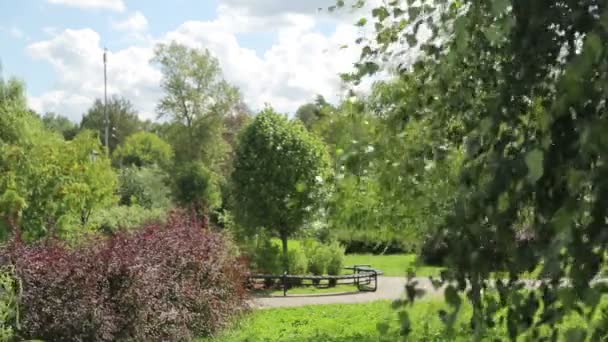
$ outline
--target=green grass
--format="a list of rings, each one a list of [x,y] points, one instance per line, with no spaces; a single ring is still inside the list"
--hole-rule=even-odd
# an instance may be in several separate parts
[[[253,311],[245,315],[230,328],[214,338],[201,339],[200,342],[236,342],[251,341],[282,342],[315,341],[340,342],[401,341],[399,331],[400,327],[399,310],[392,309],[390,301],[379,301],[371,303],[355,304],[316,305],[291,308],[283,308]],[[411,330],[409,341],[472,341],[469,321],[471,314],[471,308],[466,301],[455,324],[453,334],[448,335],[438,315],[438,311],[442,309],[450,310],[442,300],[427,299],[418,301],[415,305],[407,309]],[[569,328],[583,327],[588,323],[581,315],[574,313],[566,317],[565,321],[559,325],[562,334]],[[505,330],[493,330],[488,332],[484,341],[508,340]],[[608,301],[605,297],[602,305],[608,305]],[[600,315],[599,311],[594,316],[596,320]]]
[[[358,292],[357,287],[353,285],[339,285],[335,287],[326,288],[304,287],[299,287],[293,288],[288,290],[287,295],[316,295],[337,293],[352,292]],[[268,294],[275,296],[282,296],[284,291],[280,290],[273,290]]]
[[[361,254],[347,254],[344,261],[345,266],[350,266],[356,264],[370,264],[374,268],[382,270],[385,276],[405,276],[407,272],[408,268],[412,268],[415,272],[417,276],[438,276],[442,268],[438,267],[421,265],[417,263],[417,256],[413,254],[383,255]],[[350,271],[346,270],[343,272],[347,273]]]
[[[399,339],[399,322],[398,312],[391,309],[391,301],[379,301],[363,304],[320,305],[255,311],[244,317],[231,328],[215,338],[200,340],[204,342],[225,342],[262,341],[275,342],[318,341],[339,342],[356,341],[360,342],[383,341],[395,341]],[[446,306],[441,301],[419,301],[409,313],[411,321],[422,323],[413,326],[412,340],[439,341],[443,340],[442,324],[437,315],[437,311]],[[466,341],[471,340],[464,328],[461,332],[456,334],[452,340],[459,341]],[[463,316],[463,320],[470,315],[467,310]]]

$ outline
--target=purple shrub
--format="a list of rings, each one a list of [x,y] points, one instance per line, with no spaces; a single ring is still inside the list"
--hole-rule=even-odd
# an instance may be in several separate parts
[[[175,212],[166,223],[149,224],[136,231],[120,233],[108,239],[93,240],[75,249],[70,249],[58,241],[48,241],[31,247],[15,241],[0,252],[3,262],[14,264],[17,276],[24,286],[20,305],[22,320],[19,336],[26,339],[36,338],[51,341],[111,341],[118,340],[179,341],[212,334],[225,325],[231,317],[245,308],[246,292],[244,287],[246,275],[245,268],[230,251],[229,244],[223,235],[207,229],[195,218]]]

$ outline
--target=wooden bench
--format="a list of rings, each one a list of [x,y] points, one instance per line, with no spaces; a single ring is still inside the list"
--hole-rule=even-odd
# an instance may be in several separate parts
[[[383,275],[382,271],[374,269],[369,265],[355,265],[344,268],[354,271],[352,274],[338,275],[324,275],[320,276],[314,275],[290,275],[286,273],[282,275],[260,274],[254,274],[249,277],[250,282],[254,284],[260,281],[279,281],[283,290],[283,295],[286,296],[289,287],[294,285],[301,286],[313,286],[319,288],[327,287],[329,286],[321,283],[322,281],[333,282],[333,286],[346,285],[355,285],[358,291],[367,292],[376,292],[378,283],[378,275]]]

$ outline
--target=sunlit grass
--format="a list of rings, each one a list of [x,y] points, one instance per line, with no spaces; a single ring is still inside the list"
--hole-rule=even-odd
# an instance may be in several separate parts
[[[423,265],[418,262],[418,257],[414,254],[379,255],[365,254],[347,254],[344,263],[347,266],[358,264],[369,264],[374,268],[383,271],[385,276],[406,276],[409,269],[413,270],[417,276],[425,277],[428,276],[438,276],[442,269],[441,267],[429,266]],[[344,273],[349,273],[349,270],[344,270]]]

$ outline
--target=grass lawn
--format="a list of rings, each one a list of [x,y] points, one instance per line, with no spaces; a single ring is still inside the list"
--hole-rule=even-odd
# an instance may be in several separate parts
[[[418,265],[417,260],[417,256],[413,254],[383,255],[361,254],[349,254],[345,256],[344,265],[349,266],[356,264],[369,264],[378,269],[382,270],[385,276],[405,276],[408,268],[413,268],[417,276],[438,276],[442,268],[432,266]],[[350,271],[346,270],[343,272],[347,273]]]
[[[241,342],[245,341],[288,342],[310,341],[345,342],[400,341],[399,329],[400,325],[399,312],[392,309],[390,300],[362,304],[319,305],[290,308],[271,309],[254,311],[244,316],[231,327],[215,338],[209,338],[198,340],[202,342]],[[471,315],[471,307],[465,304],[462,308],[453,335],[448,335],[438,315],[438,310],[443,309],[450,310],[442,300],[427,299],[419,301],[407,310],[412,330],[409,341],[472,341],[468,323]],[[582,327],[585,321],[580,315],[572,314],[560,325],[562,333],[569,328]],[[506,333],[501,330],[489,331],[484,341],[508,340]],[[608,300],[604,300],[604,305],[608,305]],[[594,317],[599,318],[599,310]]]
[[[288,290],[287,295],[316,295],[336,293],[353,292],[358,292],[357,287],[353,285],[339,285],[339,286],[327,288],[303,287],[299,287],[293,288]],[[283,290],[274,290],[270,292],[270,295],[277,296],[283,296]]]
[[[363,304],[320,305],[255,311],[246,316],[229,329],[215,338],[204,339],[200,342],[230,342],[257,341],[280,342],[313,341],[344,342],[399,341],[399,322],[398,311],[391,309],[391,301],[379,301]],[[442,323],[438,317],[437,311],[446,306],[440,301],[425,300],[418,303],[409,312],[410,321],[419,323],[413,325],[411,339],[415,341],[446,341]],[[467,324],[463,323],[456,329],[456,336],[450,337],[449,341],[470,341],[471,337],[466,328]],[[470,310],[465,310],[462,319],[462,323],[470,316]]]

